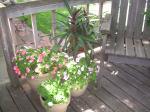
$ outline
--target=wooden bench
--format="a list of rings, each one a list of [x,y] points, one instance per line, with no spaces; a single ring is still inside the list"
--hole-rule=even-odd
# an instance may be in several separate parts
[[[108,57],[108,61],[120,63],[134,64],[139,65],[146,66],[150,66],[150,26],[147,25],[147,18],[144,14],[145,10],[150,8],[150,0],[112,0],[112,14],[111,23],[110,34],[107,39],[106,43],[106,47],[105,52],[106,53]]]

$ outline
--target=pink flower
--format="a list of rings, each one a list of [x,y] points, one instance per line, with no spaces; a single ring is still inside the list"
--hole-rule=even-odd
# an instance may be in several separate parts
[[[40,62],[44,61],[43,60],[43,56],[44,55],[40,54],[37,61]]]
[[[14,70],[16,74],[21,75],[21,74],[20,70],[18,66],[14,66]]]
[[[35,59],[34,56],[28,56],[27,55],[26,60],[31,63],[34,62]]]
[[[49,66],[47,63],[45,66],[48,70]]]
[[[40,54],[44,57],[46,56],[46,52],[45,51]]]
[[[28,72],[29,74],[30,70],[27,66],[26,71],[27,74]]]
[[[22,50],[21,54],[24,56],[25,54],[26,56],[26,50]]]
[[[34,80],[36,78],[33,76],[31,76],[31,79]]]

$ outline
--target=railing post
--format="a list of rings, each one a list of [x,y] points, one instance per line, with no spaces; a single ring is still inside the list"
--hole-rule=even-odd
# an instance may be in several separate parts
[[[90,4],[87,4],[86,7],[87,12],[89,15],[89,8]]]
[[[52,36],[55,37],[56,33],[56,10],[53,10],[51,11],[52,15]],[[54,42],[57,43],[56,39],[55,38]]]
[[[13,65],[12,60],[14,56],[12,44],[10,31],[9,28],[8,19],[6,15],[5,8],[1,8],[0,11],[0,41],[1,39],[0,44],[2,44],[4,55],[6,62],[8,74],[11,82],[13,86],[17,87],[18,85],[19,87],[19,82],[17,77],[14,72],[13,67]]]
[[[35,48],[37,48],[39,43],[40,39],[38,35],[37,25],[36,18],[36,14],[31,14],[31,18],[32,26],[33,37],[35,46]]]
[[[99,18],[101,22],[103,10],[103,6],[104,0],[99,0]]]
[[[11,38],[12,36],[11,40],[12,38],[12,42],[14,54],[16,57],[16,52],[15,54],[16,50],[16,47],[17,43],[15,29],[14,22],[12,18],[10,19],[8,19],[9,24],[10,28]]]

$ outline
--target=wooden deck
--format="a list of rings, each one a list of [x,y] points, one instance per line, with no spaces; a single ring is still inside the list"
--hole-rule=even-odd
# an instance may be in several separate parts
[[[69,107],[67,112],[150,112],[150,69],[143,67],[129,65],[119,64],[106,64],[105,68],[102,68],[102,70],[98,77],[98,78],[102,76],[103,74],[102,83],[102,88],[99,88],[99,89],[92,85],[90,85],[84,95],[78,98],[73,98],[71,99],[71,103]],[[8,85],[1,85],[0,94],[0,112],[45,112],[38,99],[37,94],[32,91],[28,84],[24,84],[22,88],[19,88],[15,89]]]

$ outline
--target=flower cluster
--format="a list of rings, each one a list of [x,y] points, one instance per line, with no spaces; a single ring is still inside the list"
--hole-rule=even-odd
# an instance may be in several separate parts
[[[56,72],[63,68],[64,68],[66,63],[67,63],[68,59],[68,55],[65,53],[56,52],[51,49],[51,50],[47,48],[42,48],[36,49],[25,47],[24,47],[19,50],[17,50],[16,55],[16,56],[13,60],[14,64],[15,62],[14,70],[17,75],[22,78],[29,78],[34,79],[34,78],[42,75],[45,74],[49,73],[54,79],[56,74]]]

